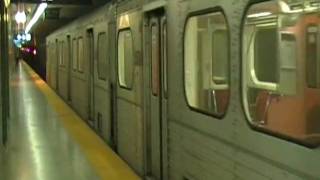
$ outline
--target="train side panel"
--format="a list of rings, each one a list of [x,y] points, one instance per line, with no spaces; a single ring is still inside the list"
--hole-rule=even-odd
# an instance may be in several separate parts
[[[319,148],[311,149],[252,129],[248,123],[242,108],[242,97],[240,92],[241,82],[241,61],[245,61],[240,56],[241,45],[242,19],[249,1],[228,1],[208,0],[199,2],[194,0],[182,1],[168,1],[169,61],[169,124],[168,129],[169,133],[168,146],[169,152],[168,156],[169,160],[169,179],[212,179],[213,177],[219,179],[269,179],[318,179],[319,173],[313,168],[319,161],[320,156],[318,154]],[[190,88],[184,84],[186,50],[184,49],[185,45],[187,19],[193,17],[221,11],[222,9],[228,23],[230,31],[230,85],[231,96],[226,115],[220,118],[198,111],[188,105],[185,88]]]

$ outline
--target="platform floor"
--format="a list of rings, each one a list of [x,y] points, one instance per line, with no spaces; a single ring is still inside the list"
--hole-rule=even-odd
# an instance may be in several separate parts
[[[29,66],[21,62],[18,67],[11,83],[13,88],[11,93],[12,99],[11,115],[9,133],[9,142],[5,151],[0,154],[0,180],[94,180],[99,179],[118,180],[140,179],[95,133],[56,95],[38,75],[31,70]]]

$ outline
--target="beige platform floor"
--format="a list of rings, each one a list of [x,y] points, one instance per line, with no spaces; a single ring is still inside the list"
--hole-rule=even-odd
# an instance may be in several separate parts
[[[0,180],[85,180],[108,179],[139,179],[131,169],[97,136],[86,125],[47,85],[26,64],[22,62],[17,69],[12,79],[11,102],[11,115],[9,133],[9,142],[4,152],[0,153]]]

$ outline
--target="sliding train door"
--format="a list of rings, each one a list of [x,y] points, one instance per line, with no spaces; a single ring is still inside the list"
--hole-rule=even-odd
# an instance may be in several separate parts
[[[166,155],[165,154],[164,149],[166,141],[165,142],[166,118],[167,90],[167,78],[166,74],[167,69],[166,48],[166,22],[164,14],[162,10],[148,14],[148,24],[145,30],[145,50],[146,66],[146,70],[147,74],[145,76],[148,85],[146,95],[147,100],[145,109],[147,114],[146,124],[147,166],[147,174],[153,179],[163,179],[163,167]]]
[[[118,86],[116,92],[117,97],[116,104],[116,137],[117,151],[122,158],[140,175],[144,175],[144,136],[143,97],[144,93],[143,88],[144,81],[143,76],[142,36],[141,30],[142,22],[142,14],[139,9],[130,11],[121,11],[127,7],[124,4],[124,7],[118,7],[119,15],[117,19],[117,60]]]
[[[115,66],[114,61],[110,61],[114,59],[115,45],[115,30],[115,22],[109,22],[108,23],[95,24],[95,46],[94,51],[95,55],[94,70],[94,98],[93,105],[94,123],[95,123],[93,127],[97,133],[101,136],[108,145],[115,149],[114,119],[114,109],[116,108],[115,101],[114,80],[115,68],[110,68]]]

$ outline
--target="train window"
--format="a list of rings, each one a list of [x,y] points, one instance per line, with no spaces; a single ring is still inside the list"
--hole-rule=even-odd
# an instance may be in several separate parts
[[[225,114],[228,105],[230,92],[229,89],[229,36],[229,31],[225,17],[222,12],[213,12],[207,14],[199,15],[190,17],[187,22],[185,34],[184,49],[184,68],[185,90],[188,103],[192,108],[200,111],[206,113],[221,117]]]
[[[98,68],[97,66],[98,71],[98,75],[99,79],[106,80],[107,76],[108,65],[108,56],[107,51],[108,53],[107,41],[108,43],[106,33],[100,33],[98,36]]]
[[[63,56],[64,66],[70,66],[68,64],[70,56],[69,53],[69,45],[68,41],[65,43],[63,43]]]
[[[59,53],[58,52],[59,56],[59,64],[60,66],[64,66],[64,54],[63,56],[64,48],[64,43],[62,40],[59,44],[59,51],[58,49]]]
[[[163,31],[162,39],[162,43],[161,41],[162,46],[162,50],[163,64],[163,82],[164,94],[165,98],[168,98],[168,67],[167,50],[168,47],[167,42],[167,23],[165,22],[163,22],[162,33]]]
[[[78,54],[77,49],[78,51],[77,46],[77,40],[75,39],[73,39],[72,46],[72,66],[74,71],[77,70],[78,62],[77,63],[78,59]]]
[[[154,25],[152,26],[151,27],[151,53],[152,75],[152,94],[156,96],[158,96],[160,88],[159,86],[160,84],[159,70],[160,60],[159,37],[159,29],[158,25]]]
[[[57,38],[55,41],[55,52],[54,57],[55,61],[53,62],[55,62],[55,66],[58,66],[55,68],[59,68],[60,64],[60,57],[59,53],[60,49],[60,43]]]
[[[84,47],[83,38],[79,38],[78,41],[78,71],[80,72],[84,72],[84,58],[85,60],[84,53]]]
[[[290,139],[301,144],[313,146],[320,144],[320,91],[319,87],[320,73],[319,69],[320,62],[318,46],[320,19],[318,15],[320,11],[319,7],[312,4],[291,4],[285,1],[280,1],[274,0],[251,5],[247,12],[244,24],[242,37],[243,65],[243,101],[246,114],[251,124],[259,129],[272,134],[281,136],[287,139]]]
[[[123,30],[119,32],[118,41],[118,66],[119,80],[120,86],[127,88],[132,88],[133,82],[134,59],[133,40],[131,30]]]
[[[276,27],[271,25],[272,26],[260,28],[256,30],[255,39],[254,38],[255,43],[254,50],[254,57],[255,59],[253,68],[256,76],[258,80],[262,82],[277,83],[278,81],[278,64],[277,51],[278,47],[277,38],[277,31]],[[268,49],[268,51],[265,50]]]
[[[58,54],[59,66],[62,66],[62,62],[61,53],[61,48],[62,50],[61,46],[61,42],[58,42]]]

